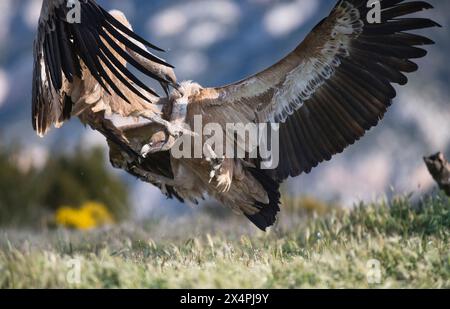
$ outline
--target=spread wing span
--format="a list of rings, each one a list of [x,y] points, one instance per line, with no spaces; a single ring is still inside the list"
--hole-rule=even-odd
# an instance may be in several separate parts
[[[281,124],[280,133],[280,164],[274,172],[276,178],[282,180],[290,176],[294,177],[304,172],[309,172],[322,161],[329,160],[334,154],[339,153],[359,139],[383,117],[396,94],[392,84],[405,85],[408,80],[404,73],[414,72],[419,68],[411,59],[424,57],[427,52],[419,46],[433,44],[430,39],[409,31],[438,26],[434,21],[423,18],[403,16],[432,8],[431,4],[421,1],[381,0],[381,23],[370,24],[366,17],[369,11],[366,0],[347,0],[338,2],[329,16],[319,23],[295,50],[279,62],[266,70],[237,83],[223,87],[203,89],[197,99],[206,114],[216,114],[218,118],[233,115],[235,121],[275,122]]]

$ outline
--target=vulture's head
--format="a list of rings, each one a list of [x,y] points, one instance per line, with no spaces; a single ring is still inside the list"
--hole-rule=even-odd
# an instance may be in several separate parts
[[[195,96],[199,94],[203,88],[201,85],[192,81],[183,81],[179,86],[177,90],[177,91],[171,93],[170,99],[174,100],[178,100],[184,98],[188,99]]]

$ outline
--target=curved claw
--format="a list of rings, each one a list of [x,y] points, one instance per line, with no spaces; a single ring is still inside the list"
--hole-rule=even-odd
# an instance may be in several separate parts
[[[211,182],[216,176],[222,167],[223,159],[209,157],[205,160],[210,163],[211,169],[210,174],[210,178],[209,182]]]
[[[211,183],[214,178],[217,182],[216,188],[218,189],[220,193],[224,193],[228,192],[231,188],[232,180],[229,173],[228,172],[222,173],[224,172],[222,166],[224,159],[222,158],[217,158],[211,157],[213,158],[207,158],[206,160],[210,163],[211,167],[211,170],[209,175],[210,177],[209,183]]]
[[[219,191],[221,193],[225,193],[230,191],[232,182],[231,176],[230,178],[228,174],[220,174],[222,175],[217,176],[217,182],[218,182],[216,187]]]
[[[160,135],[155,134],[149,143],[144,145],[141,149],[140,154],[143,158],[147,158],[150,154],[153,154],[159,152],[169,151],[175,143],[176,140],[171,136],[167,137],[167,135],[163,134],[158,134]]]
[[[150,144],[146,144],[142,147],[140,152],[141,156],[145,159],[151,152],[152,154],[153,149],[152,144],[151,146],[151,142]]]

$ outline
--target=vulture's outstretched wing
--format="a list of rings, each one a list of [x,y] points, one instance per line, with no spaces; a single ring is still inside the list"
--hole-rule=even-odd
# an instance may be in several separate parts
[[[225,87],[203,89],[193,105],[201,108],[206,115],[235,122],[248,121],[281,123],[280,132],[280,165],[274,172],[278,180],[308,172],[322,161],[331,159],[334,154],[342,152],[346,147],[360,138],[383,117],[396,94],[393,83],[403,85],[407,83],[407,78],[403,73],[415,72],[419,67],[409,59],[425,57],[427,51],[416,46],[434,44],[430,39],[407,31],[439,26],[436,22],[422,18],[401,18],[405,15],[432,8],[431,4],[421,1],[381,0],[381,23],[369,24],[366,17],[369,10],[366,0],[340,0],[329,16],[316,26],[306,38],[292,53],[270,68],[254,76],[237,83]]]
[[[88,70],[102,88],[109,94],[113,93],[129,103],[125,90],[132,93],[149,102],[149,95],[157,95],[154,91],[145,85],[126,68],[127,62],[145,74],[160,82],[167,83],[171,82],[149,70],[142,64],[145,59],[155,63],[170,67],[166,62],[143,49],[142,45],[158,51],[162,50],[143,39],[108,13],[93,0],[87,0],[79,1],[81,22],[68,20],[69,13],[71,8],[67,6],[68,0],[44,0],[38,27],[38,33],[34,47],[34,60],[32,107],[33,127],[40,135],[44,135],[53,123],[57,126],[70,117],[72,106],[68,89],[75,79],[82,79],[84,70]],[[139,62],[126,51],[132,51],[141,57]]]

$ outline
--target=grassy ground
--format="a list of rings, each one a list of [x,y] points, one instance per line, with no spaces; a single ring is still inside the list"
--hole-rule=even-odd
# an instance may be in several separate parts
[[[144,223],[137,227],[130,224],[89,232],[52,231],[34,232],[3,231],[0,237],[0,288],[117,288],[304,288],[308,287],[321,288],[388,288],[392,287],[409,288],[450,288],[450,252],[449,248],[450,222],[450,201],[447,197],[440,196],[425,199],[413,207],[406,198],[396,199],[388,204],[362,205],[351,211],[335,210],[320,217],[299,215],[292,207],[287,207],[278,225],[268,233],[258,232],[243,220],[215,213],[213,217],[204,210],[193,217]]]

